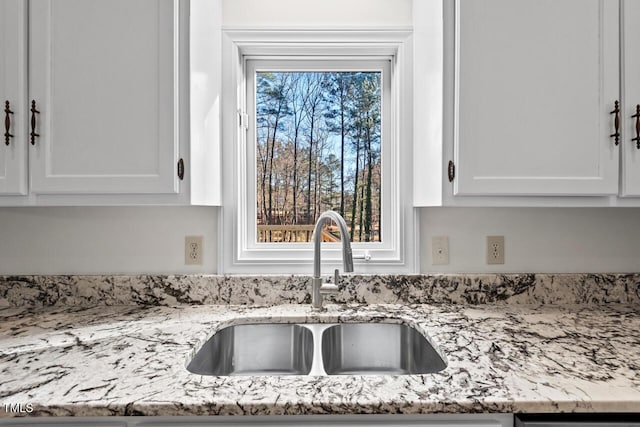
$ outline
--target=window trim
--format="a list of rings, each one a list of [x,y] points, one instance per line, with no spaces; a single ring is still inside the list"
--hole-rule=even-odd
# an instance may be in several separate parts
[[[312,243],[277,244],[255,243],[255,237],[247,227],[240,225],[255,221],[255,207],[248,209],[247,184],[253,174],[248,170],[256,165],[246,161],[251,137],[242,122],[246,117],[246,73],[248,60],[273,61],[307,57],[314,61],[323,59],[328,61],[356,57],[363,60],[389,61],[391,91],[387,101],[391,105],[388,129],[383,131],[386,138],[391,138],[390,144],[395,146],[385,157],[383,168],[388,168],[393,179],[388,183],[383,179],[383,186],[396,203],[390,236],[383,235],[383,242],[353,243],[354,257],[364,257],[365,250],[372,256],[370,261],[356,259],[356,273],[414,272],[417,265],[416,237],[417,225],[412,203],[412,168],[407,166],[412,164],[412,83],[411,48],[412,32],[395,30],[372,31],[352,30],[347,31],[327,30],[223,30],[223,64],[230,64],[223,68],[223,142],[223,180],[228,183],[223,190],[223,208],[220,220],[221,240],[219,269],[226,273],[305,273],[310,271],[313,255]],[[339,267],[340,243],[324,243],[323,248],[323,264]],[[249,120],[250,126],[255,126],[255,116]]]

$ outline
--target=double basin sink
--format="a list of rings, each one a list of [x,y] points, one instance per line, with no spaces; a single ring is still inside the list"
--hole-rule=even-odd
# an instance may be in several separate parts
[[[413,328],[402,324],[380,323],[349,323],[331,324],[309,323],[294,324],[276,323],[231,325],[215,333],[196,353],[186,368],[194,374],[221,376],[246,375],[252,376],[271,375],[397,375],[434,373],[443,370],[447,365],[445,358],[426,337]]]

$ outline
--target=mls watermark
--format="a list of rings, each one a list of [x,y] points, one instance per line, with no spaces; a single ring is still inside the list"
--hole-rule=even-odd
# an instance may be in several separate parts
[[[14,402],[9,403],[5,402],[3,405],[6,413],[17,414],[31,414],[34,410],[32,403],[29,402],[25,403],[12,403]]]

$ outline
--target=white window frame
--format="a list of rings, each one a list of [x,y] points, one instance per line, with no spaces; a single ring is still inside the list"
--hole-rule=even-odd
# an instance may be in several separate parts
[[[223,163],[223,208],[220,216],[221,244],[219,248],[219,271],[225,273],[310,273],[314,253],[311,243],[256,243],[255,176],[256,172],[255,139],[255,102],[248,101],[247,84],[253,84],[256,70],[281,71],[307,69],[321,71],[383,71],[382,85],[386,81],[389,87],[383,87],[382,171],[383,199],[382,203],[383,231],[382,242],[352,242],[356,273],[413,273],[417,267],[418,252],[416,246],[417,223],[412,200],[412,144],[412,31],[374,30],[225,30],[223,32],[222,55],[225,66],[222,71]],[[323,243],[322,256],[325,272],[340,266],[340,243]],[[308,66],[300,63],[305,57],[309,59]],[[365,254],[372,258],[366,261]]]
[[[254,185],[256,181],[256,129],[255,80],[256,72],[271,71],[364,72],[381,72],[381,122],[382,194],[382,243],[372,242],[359,242],[357,246],[363,250],[391,249],[391,245],[387,243],[393,241],[397,232],[398,214],[397,209],[392,208],[398,204],[397,192],[393,192],[395,177],[395,153],[392,147],[393,142],[393,124],[391,101],[391,57],[385,56],[377,58],[353,58],[328,57],[321,59],[293,56],[283,59],[246,56],[245,61],[247,98],[243,109],[248,112],[249,122],[246,141],[246,167],[247,185],[254,187],[244,193],[239,201],[241,220],[246,222],[246,226],[241,228],[241,232],[246,231],[246,236],[241,237],[245,242],[246,247],[251,250],[270,250],[287,248],[294,252],[305,248],[309,243],[257,243],[251,236],[257,236],[257,210],[256,189]],[[291,258],[295,252],[285,254]],[[388,161],[390,167],[386,167]],[[250,158],[253,162],[249,163]]]

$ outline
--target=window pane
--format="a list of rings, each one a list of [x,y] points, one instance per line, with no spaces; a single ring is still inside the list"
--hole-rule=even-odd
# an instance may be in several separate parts
[[[353,242],[379,242],[381,238],[381,72],[256,72],[257,170],[257,242],[303,242],[310,241],[316,218],[326,210],[335,210],[345,218]],[[339,234],[337,227],[328,226],[323,235],[325,241],[338,240]]]

